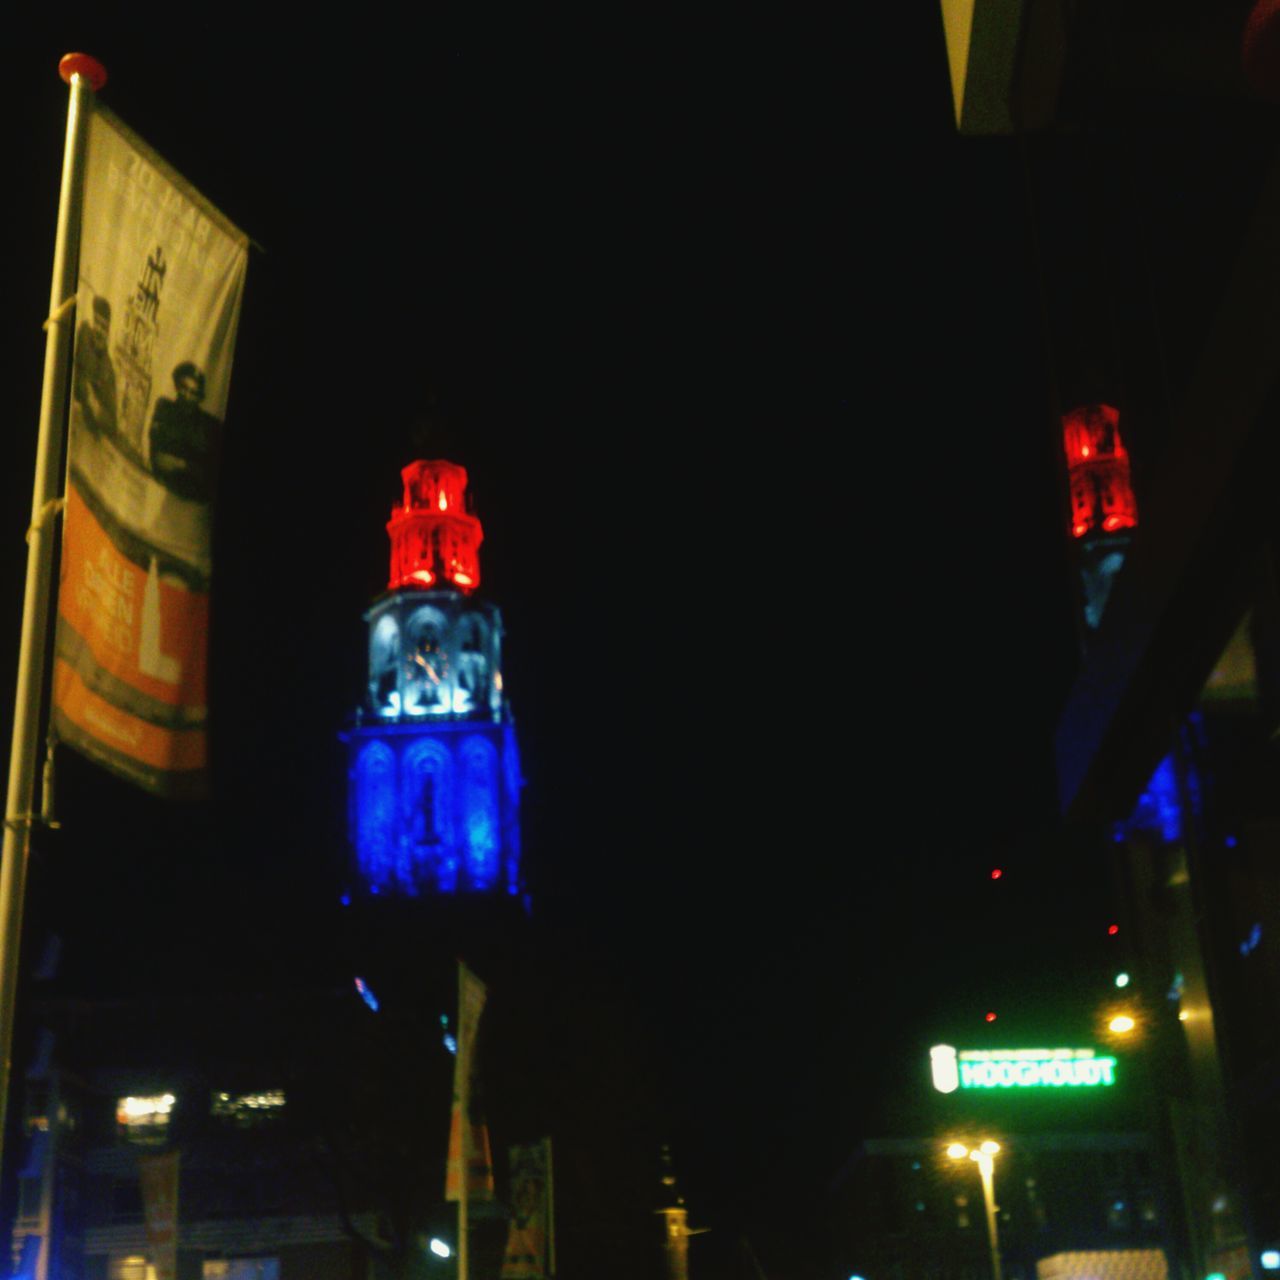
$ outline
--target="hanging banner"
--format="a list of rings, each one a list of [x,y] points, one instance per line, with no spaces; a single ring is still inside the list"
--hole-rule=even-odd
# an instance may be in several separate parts
[[[176,1280],[177,1269],[179,1155],[176,1150],[163,1154],[139,1157],[139,1172],[147,1241],[147,1256],[156,1280]]]
[[[535,1143],[510,1147],[511,1216],[505,1255],[500,1274],[501,1280],[548,1280],[553,1275],[552,1254],[552,1183],[550,1138],[545,1138]]]
[[[466,1153],[466,1197],[469,1201],[493,1200],[494,1184],[490,1144],[475,1080],[476,1050],[480,1020],[487,996],[486,986],[465,965],[459,962],[459,1003],[457,1049],[455,1060],[453,1098],[446,1172],[446,1201],[460,1200],[463,1182],[464,1138]]]
[[[67,484],[54,672],[54,724],[59,737],[109,769],[155,793],[173,796],[199,795],[205,786],[208,630],[212,502],[247,262],[247,238],[110,113],[97,106],[89,127],[79,261],[78,316],[72,376]]]

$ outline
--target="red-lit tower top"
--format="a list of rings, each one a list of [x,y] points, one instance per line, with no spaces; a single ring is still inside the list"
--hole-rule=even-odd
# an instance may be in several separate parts
[[[404,487],[403,505],[393,508],[387,529],[391,544],[389,589],[452,587],[469,594],[480,584],[479,549],[484,537],[479,519],[470,511],[466,468],[445,460],[417,460],[401,470]]]

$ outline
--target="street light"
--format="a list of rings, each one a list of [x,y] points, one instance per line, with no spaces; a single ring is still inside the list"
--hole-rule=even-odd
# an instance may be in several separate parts
[[[977,1163],[981,1175],[990,1249],[993,1280],[1002,1280],[994,1192],[994,1157],[1001,1149],[998,1143],[987,1139],[972,1149],[960,1143],[949,1144],[946,1154],[953,1159],[969,1159]]]

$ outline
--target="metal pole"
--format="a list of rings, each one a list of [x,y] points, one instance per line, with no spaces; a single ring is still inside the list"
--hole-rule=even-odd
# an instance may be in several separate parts
[[[981,1175],[987,1224],[993,1276],[994,1280],[1002,1280],[1001,1264],[998,1243],[998,1233],[993,1181],[994,1169],[994,1157],[991,1153],[979,1151],[977,1161]]]
[[[25,585],[8,786],[0,864],[0,1170],[4,1159],[4,1139],[12,1074],[13,1037],[26,873],[29,853],[35,771],[37,765],[54,550],[53,523],[61,477],[62,425],[65,417],[68,361],[73,335],[85,145],[94,92],[105,82],[105,71],[87,55],[68,54],[59,69],[70,88],[51,289]]]
[[[473,1044],[467,1048],[468,1056],[462,1071],[458,1089],[461,1132],[460,1150],[461,1164],[458,1205],[458,1255],[457,1280],[468,1280],[469,1257],[468,1246],[468,1201],[472,1154],[471,1149],[470,1096],[471,1052],[475,1049]],[[459,962],[459,980],[458,1055],[463,1053],[462,1037],[464,1033],[463,1025],[466,996],[464,967]]]
[[[546,1162],[547,1248],[549,1277],[555,1278],[556,1274],[555,1213],[553,1159],[552,1142],[550,1136],[543,1141]]]

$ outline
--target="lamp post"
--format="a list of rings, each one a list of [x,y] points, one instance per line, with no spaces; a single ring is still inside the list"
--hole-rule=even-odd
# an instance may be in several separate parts
[[[977,1163],[981,1177],[993,1276],[993,1280],[1002,1280],[1002,1274],[998,1242],[998,1233],[994,1192],[994,1157],[1000,1150],[999,1144],[987,1139],[976,1147],[971,1149],[959,1143],[954,1143],[947,1147],[947,1154],[954,1159],[968,1158]]]

